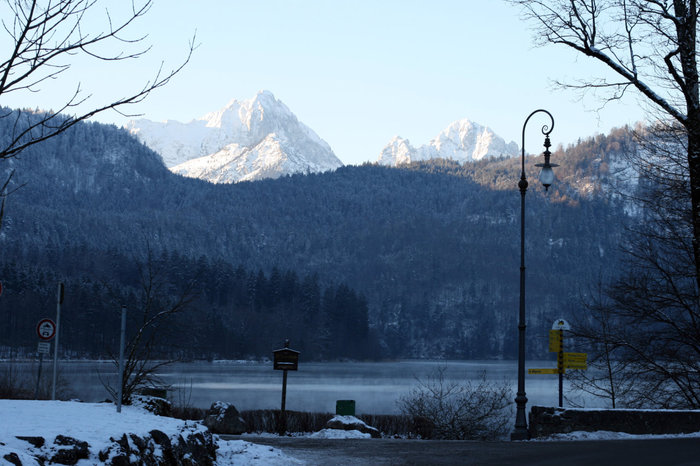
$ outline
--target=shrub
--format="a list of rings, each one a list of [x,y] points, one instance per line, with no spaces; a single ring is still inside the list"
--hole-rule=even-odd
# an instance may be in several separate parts
[[[507,432],[512,416],[512,408],[513,392],[507,380],[498,383],[486,380],[486,374],[482,373],[478,383],[474,384],[468,381],[461,384],[447,380],[445,376],[446,368],[442,367],[437,369],[427,380],[418,380],[418,385],[408,394],[398,400],[399,409],[413,419],[413,430],[424,438],[451,439],[494,439],[504,436]]]

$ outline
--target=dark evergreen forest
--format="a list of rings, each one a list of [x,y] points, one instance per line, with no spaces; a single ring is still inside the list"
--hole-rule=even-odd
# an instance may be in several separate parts
[[[332,173],[301,175],[233,185],[216,185],[171,174],[153,152],[116,127],[87,122],[0,165],[0,173],[15,172],[0,237],[0,278],[7,288],[0,299],[0,311],[10,326],[0,330],[0,347],[34,348],[33,328],[39,318],[54,315],[56,281],[66,282],[65,350],[74,356],[103,354],[114,345],[120,303],[137,310],[143,270],[154,265],[171,294],[194,282],[192,302],[162,333],[160,352],[188,357],[266,357],[287,338],[310,359],[386,357],[511,358],[515,353],[519,252],[519,160],[498,159],[459,165],[450,161],[434,161],[397,168],[372,165],[346,166]],[[581,296],[617,266],[618,246],[629,218],[614,188],[620,176],[610,167],[635,146],[627,129],[583,141],[553,154],[558,180],[547,195],[536,184],[535,157],[528,158],[527,235],[529,350],[534,357],[546,357],[546,334],[553,320],[581,311]]]
[[[321,287],[317,276],[300,277],[293,271],[283,271],[273,268],[270,274],[203,258],[193,260],[175,253],[166,252],[143,263],[115,252],[104,253],[69,247],[42,251],[29,261],[43,265],[28,267],[13,261],[5,262],[0,269],[4,287],[0,308],[5,324],[0,329],[0,340],[8,351],[32,351],[36,341],[35,324],[44,317],[53,316],[57,297],[56,285],[60,279],[65,282],[65,296],[62,308],[62,344],[70,357],[96,357],[114,355],[118,348],[121,304],[127,306],[128,334],[134,334],[142,324],[146,311],[151,315],[165,309],[174,298],[184,297],[189,305],[158,326],[154,357],[176,357],[180,359],[245,358],[268,356],[276,343],[280,348],[286,338],[308,357],[330,359],[341,357],[359,359],[374,357],[378,351],[377,336],[369,332],[367,300],[345,285]],[[109,269],[100,277],[94,274],[83,275],[81,262],[86,256],[96,263],[109,263]],[[144,290],[149,284],[154,291],[147,296]],[[154,303],[146,310],[148,298]]]

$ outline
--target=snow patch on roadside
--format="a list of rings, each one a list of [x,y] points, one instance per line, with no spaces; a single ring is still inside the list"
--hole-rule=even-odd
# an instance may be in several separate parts
[[[314,433],[308,436],[311,438],[328,439],[356,439],[371,438],[371,435],[368,433],[363,433],[357,430],[348,430],[328,429],[324,429]]]
[[[239,440],[219,440],[217,443],[219,447],[217,451],[217,464],[222,466],[234,464],[238,466],[257,465],[276,465],[281,466],[305,464],[304,462],[286,455],[279,450],[265,445],[259,445],[245,441]]]
[[[576,431],[571,433],[561,434],[554,434],[548,437],[539,439],[532,439],[535,441],[570,441],[593,440],[623,440],[646,439],[684,438],[700,438],[700,432],[684,434],[647,434],[643,435],[635,434],[630,434],[622,432],[602,431],[589,432],[585,431]]]

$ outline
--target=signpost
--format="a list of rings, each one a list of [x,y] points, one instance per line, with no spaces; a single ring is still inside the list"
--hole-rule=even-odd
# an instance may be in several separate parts
[[[563,353],[564,367],[568,369],[576,369],[587,370],[587,353]]]
[[[563,341],[562,340],[562,332],[558,330],[549,330],[549,352],[559,352],[562,348]]]
[[[50,353],[51,343],[49,342],[39,341],[41,342],[38,342],[37,352],[41,355],[42,354],[48,354]]]
[[[56,325],[52,319],[44,318],[38,322],[36,330],[38,336],[40,340],[37,350],[39,354],[39,360],[37,380],[35,391],[35,399],[38,399],[42,369],[43,355],[50,353],[50,345],[49,341],[53,339],[56,333]]]
[[[47,318],[43,318],[37,325],[37,334],[40,339],[44,341],[48,341],[54,338],[56,331],[56,325],[53,320]]]
[[[280,434],[284,434],[286,430],[286,397],[287,371],[291,370],[295,371],[298,370],[298,361],[300,352],[289,348],[289,340],[285,340],[285,346],[284,348],[273,351],[273,370],[283,370],[283,380],[281,406],[281,423],[279,427]]]
[[[121,323],[120,338],[119,361],[119,375],[118,379],[119,381],[117,405],[117,413],[121,413],[124,382],[124,361],[125,339],[126,331],[127,309],[125,305],[121,305]]]
[[[571,328],[567,321],[563,319],[557,319],[549,332],[549,352],[553,352],[557,353],[557,368],[535,369],[529,369],[527,374],[558,374],[559,388],[559,407],[563,407],[563,376],[567,369],[576,370],[587,370],[587,353],[582,353],[564,352],[564,331]]]
[[[61,304],[63,303],[64,295],[64,284],[60,281],[58,285],[57,296],[56,330],[55,334],[56,334],[54,349],[53,369],[52,376],[52,384],[51,399],[56,400],[57,371],[58,361],[58,349],[60,333]]]

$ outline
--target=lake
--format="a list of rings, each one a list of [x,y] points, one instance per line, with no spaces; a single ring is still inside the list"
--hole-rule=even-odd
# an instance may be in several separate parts
[[[490,381],[499,382],[506,379],[512,386],[514,394],[517,387],[517,361],[446,361],[402,360],[389,362],[300,362],[298,371],[288,371],[286,409],[301,411],[334,412],[336,400],[356,400],[356,413],[390,414],[399,412],[396,401],[418,385],[418,380],[427,380],[440,367],[445,367],[445,378],[449,381],[478,383],[483,372]],[[239,410],[260,409],[280,409],[283,371],[273,371],[271,362],[231,361],[206,362],[176,363],[164,367],[160,372],[161,381],[172,388],[168,397],[176,404],[207,408],[215,401],[232,402]],[[86,401],[100,401],[109,397],[101,381],[106,380],[112,383],[116,380],[116,370],[111,362],[81,361],[60,361],[59,373],[66,395]],[[558,398],[558,375],[526,375],[526,391],[529,405],[557,406]],[[13,363],[24,371],[29,371],[36,381],[37,362]],[[535,368],[555,367],[555,361],[530,361],[526,367]],[[51,380],[51,363],[44,361],[42,379]],[[603,406],[603,401],[586,398],[587,407]],[[0,370],[10,362],[0,362]]]

